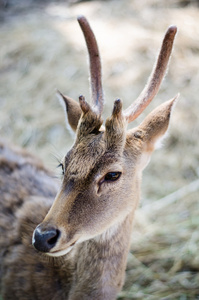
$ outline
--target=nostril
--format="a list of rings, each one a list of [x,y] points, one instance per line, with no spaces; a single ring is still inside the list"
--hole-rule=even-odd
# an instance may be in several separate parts
[[[56,229],[54,235],[50,237],[47,241],[47,242],[50,246],[54,247],[60,235],[60,231]]]
[[[39,224],[39,226],[34,230],[32,242],[34,247],[39,251],[44,252],[48,252],[56,245],[57,241],[61,234],[61,232],[57,229],[53,228],[43,229],[43,231]]]

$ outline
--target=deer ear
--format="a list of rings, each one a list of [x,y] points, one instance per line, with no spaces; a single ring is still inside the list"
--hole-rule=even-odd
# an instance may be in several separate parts
[[[73,131],[77,131],[76,130],[82,111],[78,102],[69,97],[64,95],[58,91],[58,94],[61,104],[64,103],[64,108],[66,112],[66,121],[67,123]]]
[[[140,143],[142,150],[141,149],[142,155],[141,163],[142,165],[142,169],[146,166],[149,161],[151,155],[157,144],[164,136],[167,131],[169,124],[171,113],[175,103],[178,97],[178,95],[174,98],[164,103],[159,106],[149,114],[139,126],[131,131],[131,134],[133,134],[133,139],[140,140],[141,143]]]

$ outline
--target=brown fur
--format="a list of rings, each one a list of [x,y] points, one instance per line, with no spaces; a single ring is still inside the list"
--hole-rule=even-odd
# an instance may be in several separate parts
[[[116,99],[111,117],[107,119],[104,129],[102,126],[101,109],[92,108],[81,95],[80,106],[68,104],[67,111],[70,121],[76,114],[76,122],[71,124],[76,131],[76,139],[73,147],[66,155],[63,162],[64,173],[61,185],[59,189],[52,174],[43,166],[39,160],[25,151],[9,146],[2,142],[0,146],[0,228],[1,294],[3,299],[36,300],[58,299],[81,300],[111,300],[115,299],[123,284],[127,257],[134,213],[139,201],[139,191],[142,171],[147,164],[156,143],[166,132],[169,124],[171,112],[175,99],[170,100],[157,108],[136,128],[128,131],[126,127],[128,121],[122,113],[122,102]],[[52,241],[44,238],[46,233],[51,233],[52,227],[59,235],[49,249],[41,247],[42,243]],[[111,181],[106,178],[111,173],[119,174],[116,180]],[[47,256],[36,250],[31,244],[32,236],[34,247],[54,257]],[[79,111],[80,107],[82,111],[81,118]]]
[[[60,194],[64,193],[63,198],[59,194],[43,223],[47,226],[53,223],[58,227],[65,228],[67,235],[64,244],[70,243],[86,230],[85,234],[95,235],[95,237],[76,245],[70,253],[62,257],[50,258],[38,253],[31,244],[32,234],[35,228],[42,220],[50,208],[57,190],[57,187],[51,175],[36,158],[23,151],[16,150],[1,144],[1,167],[0,171],[1,207],[0,229],[1,233],[0,243],[1,251],[1,292],[4,299],[18,299],[115,299],[118,292],[122,286],[124,278],[124,274],[132,227],[133,214],[139,200],[140,170],[136,168],[140,160],[145,143],[153,126],[154,112],[146,125],[142,125],[138,130],[148,129],[146,134],[140,139],[135,135],[133,130],[128,133],[125,144],[121,141],[121,146],[112,152],[112,148],[107,147],[106,136],[101,132],[95,136],[92,132],[84,137],[80,136],[66,158],[66,171]],[[114,182],[112,187],[106,186],[99,190],[96,198],[92,184],[97,173],[100,169],[104,175],[110,167],[108,166],[117,162],[123,166],[124,177],[116,188]],[[123,210],[127,210],[126,217],[118,223],[113,222]],[[169,113],[165,110],[166,119],[162,116],[163,124],[167,129]],[[119,187],[121,196],[117,197]]]

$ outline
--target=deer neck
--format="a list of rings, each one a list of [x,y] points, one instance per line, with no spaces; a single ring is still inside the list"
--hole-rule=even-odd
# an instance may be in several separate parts
[[[93,239],[84,242],[77,247],[75,256],[76,266],[71,290],[69,300],[81,299],[87,299],[110,300],[115,299],[123,284],[126,264],[127,257],[129,249],[133,217],[134,211],[131,211],[122,222],[112,226],[107,231]]]

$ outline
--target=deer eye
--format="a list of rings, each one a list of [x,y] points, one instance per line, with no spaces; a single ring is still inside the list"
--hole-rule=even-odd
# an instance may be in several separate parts
[[[110,172],[106,174],[104,178],[104,181],[114,181],[118,180],[121,175],[121,172]]]

